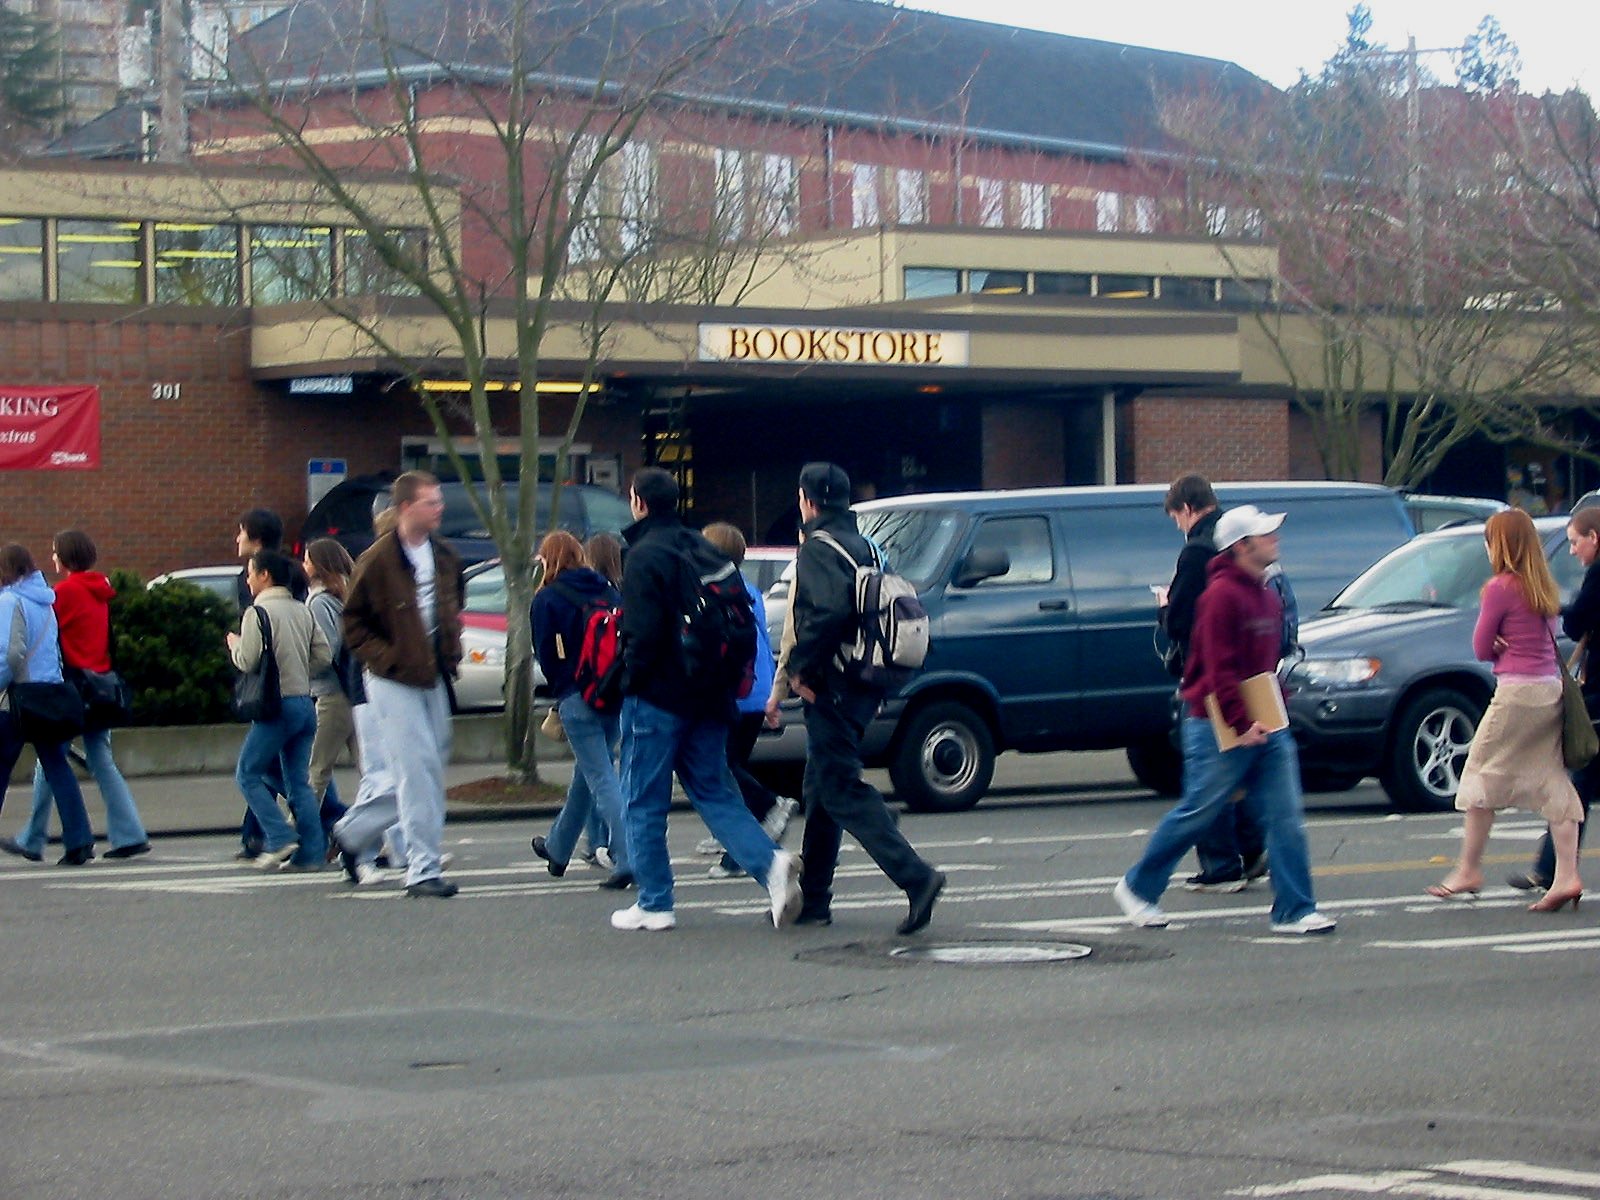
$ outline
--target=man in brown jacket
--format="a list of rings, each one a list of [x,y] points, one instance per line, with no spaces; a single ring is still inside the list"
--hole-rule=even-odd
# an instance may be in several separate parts
[[[444,767],[449,755],[451,733],[448,682],[460,662],[462,579],[458,557],[435,535],[443,514],[443,499],[438,480],[425,472],[407,472],[394,481],[391,505],[396,517],[393,530],[379,537],[357,562],[345,604],[342,624],[347,645],[363,666],[371,728],[376,730],[394,787],[393,793],[362,796],[334,831],[343,852],[361,861],[398,817],[399,842],[404,844],[407,895],[448,898],[458,889],[442,878],[440,847],[445,814]]]

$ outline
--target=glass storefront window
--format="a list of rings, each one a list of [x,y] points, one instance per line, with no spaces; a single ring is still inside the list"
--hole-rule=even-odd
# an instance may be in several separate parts
[[[973,270],[968,272],[968,292],[994,295],[1021,294],[1026,291],[1026,273],[1019,271],[987,270]]]
[[[326,298],[330,294],[332,274],[332,230],[326,226],[259,225],[250,229],[251,304],[259,305],[293,303]]]
[[[1143,299],[1151,297],[1154,293],[1153,281],[1152,277],[1123,275],[1100,275],[1098,294],[1101,298],[1114,299]]]
[[[1216,304],[1216,285],[1214,280],[1202,278],[1164,277],[1160,280],[1160,298],[1164,303],[1176,306],[1189,307],[1210,306]]]
[[[1036,294],[1086,297],[1092,294],[1092,276],[1088,274],[1068,273],[1051,273],[1041,272],[1034,275],[1034,289]]]
[[[143,264],[139,222],[60,220],[57,225],[57,295],[60,302],[79,302],[135,304],[143,300],[142,276]]]
[[[904,272],[905,299],[916,299],[957,294],[960,290],[960,272],[955,269],[931,268],[906,268]]]
[[[238,228],[232,225],[157,221],[154,227],[155,251],[155,299],[157,303],[212,306],[231,306],[240,303]]]
[[[0,218],[0,300],[29,300],[38,301],[43,299],[43,221],[13,218]]]
[[[384,262],[365,230],[348,229],[343,232],[344,262],[344,295],[364,295],[416,296],[421,290],[406,273],[395,269]],[[390,238],[395,242],[404,261],[425,272],[427,267],[427,236],[421,229],[388,230]]]

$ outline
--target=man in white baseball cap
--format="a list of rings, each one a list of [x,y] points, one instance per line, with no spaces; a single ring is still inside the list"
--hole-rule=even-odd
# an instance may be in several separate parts
[[[1214,541],[1215,549],[1220,552],[1228,549],[1245,537],[1261,537],[1276,533],[1287,515],[1283,513],[1268,514],[1251,505],[1242,505],[1224,513],[1215,526]]]

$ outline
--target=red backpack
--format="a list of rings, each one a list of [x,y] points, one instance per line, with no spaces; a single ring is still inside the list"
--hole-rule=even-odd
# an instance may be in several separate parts
[[[620,646],[622,611],[612,592],[588,597],[562,584],[552,584],[579,609],[581,635],[573,679],[581,698],[598,713],[609,713],[617,710],[621,705],[623,662]]]

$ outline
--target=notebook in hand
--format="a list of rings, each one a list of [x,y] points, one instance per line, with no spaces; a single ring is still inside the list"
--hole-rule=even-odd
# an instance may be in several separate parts
[[[1289,723],[1276,675],[1269,671],[1242,680],[1238,688],[1249,718],[1273,733],[1286,728]],[[1213,692],[1205,697],[1205,707],[1214,729],[1220,749],[1225,752],[1239,745],[1240,737],[1224,719],[1216,696]]]

